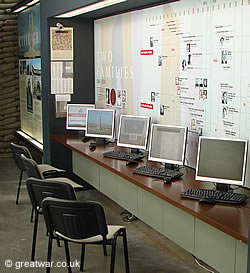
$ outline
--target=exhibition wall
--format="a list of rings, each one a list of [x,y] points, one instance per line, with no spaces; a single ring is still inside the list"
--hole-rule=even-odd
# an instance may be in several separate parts
[[[61,13],[98,2],[98,0],[86,0],[83,4],[82,0],[66,1],[68,0],[54,0],[52,1],[40,0],[40,20],[41,32],[42,82],[43,90],[42,99],[45,103],[42,104],[43,112],[43,135],[44,157],[44,162],[50,163],[59,159],[51,150],[51,148],[55,143],[51,143],[50,134],[54,131],[60,132],[65,130],[65,119],[61,118],[55,118],[55,96],[50,94],[50,50],[49,46],[50,42],[50,38],[49,34],[51,25],[53,28],[58,21],[67,27],[71,27],[74,22],[74,33],[77,33],[74,37],[74,54],[76,54],[74,60],[74,84],[85,86],[84,92],[77,91],[72,98],[72,102],[94,102],[94,47],[93,42],[94,38],[93,25],[93,20],[102,16],[104,16],[150,5],[154,5],[163,2],[168,2],[170,1],[154,0],[129,0],[123,3],[101,10],[96,11],[73,18],[69,19],[56,19],[55,16]],[[75,98],[79,95],[79,99]]]
[[[250,81],[247,75],[250,68],[250,30],[247,23],[250,13],[250,4],[248,0],[238,1],[200,1],[196,0],[190,1],[182,1],[95,20],[94,26],[95,44],[95,86],[96,106],[102,108],[109,108],[116,109],[118,120],[120,114],[129,114],[144,115],[152,117],[152,122],[156,123],[187,126],[189,130],[186,157],[186,165],[195,168],[198,142],[199,135],[235,138],[250,139]],[[250,188],[250,172],[248,167],[246,182]]]

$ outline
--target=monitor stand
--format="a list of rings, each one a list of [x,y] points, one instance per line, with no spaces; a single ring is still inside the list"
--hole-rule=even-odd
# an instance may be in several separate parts
[[[131,153],[136,154],[140,154],[140,150],[137,148],[131,148]]]
[[[171,170],[175,170],[179,171],[179,165],[177,168],[176,165],[169,163],[165,163],[164,166],[165,169]],[[172,182],[172,178],[167,176],[163,178],[163,183],[166,184],[171,184]]]
[[[216,190],[220,191],[229,192],[234,190],[230,187],[231,185],[230,184],[216,183]]]
[[[177,168],[174,164],[169,163],[165,163],[164,165],[165,169],[176,170],[178,170],[178,166]]]
[[[110,141],[105,138],[96,138],[96,141],[95,142],[91,142],[91,144],[98,145],[106,145],[111,143],[111,141]]]
[[[91,139],[85,135],[85,130],[82,131],[79,131],[79,135],[82,137],[82,141],[85,142],[87,142]]]

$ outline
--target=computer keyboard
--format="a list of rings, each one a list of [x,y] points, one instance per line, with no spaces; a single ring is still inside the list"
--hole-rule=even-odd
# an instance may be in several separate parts
[[[182,172],[175,170],[167,169],[158,167],[146,166],[141,166],[134,169],[133,170],[134,173],[152,177],[163,178],[170,177],[171,179],[175,179],[180,177],[184,174]]]
[[[125,160],[127,161],[134,160],[138,161],[144,158],[144,155],[140,154],[130,153],[132,152],[118,151],[111,151],[103,153],[103,156],[106,157],[112,158],[115,159]]]
[[[248,198],[246,195],[238,193],[230,192],[226,192],[210,189],[189,189],[180,194],[182,197],[187,198],[199,200],[204,198],[207,199],[208,203],[211,201],[224,203],[235,204],[241,204],[245,202]]]

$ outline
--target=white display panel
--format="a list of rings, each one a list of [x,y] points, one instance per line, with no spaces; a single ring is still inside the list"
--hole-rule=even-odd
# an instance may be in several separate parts
[[[152,124],[151,128],[150,141],[148,160],[150,160],[165,163],[183,165],[185,157],[187,131],[187,127],[173,126],[164,125],[156,124]]]
[[[41,74],[41,58],[35,58],[31,59],[23,59],[19,60],[19,77],[20,99],[20,108],[21,126],[21,130],[39,142],[43,144],[42,115],[42,97]]]
[[[87,109],[94,109],[96,105],[92,104],[67,104],[66,126],[66,129],[79,130],[86,130],[86,123]]]
[[[121,115],[120,117],[119,130],[117,141],[117,146],[128,147],[134,149],[132,148],[139,149],[146,149],[147,147],[148,135],[149,131],[150,119],[149,117],[141,116],[125,115]]]
[[[86,136],[92,137],[103,138],[113,138],[114,136],[114,126],[115,112],[114,110],[104,109],[87,109],[87,115],[86,132]]]
[[[238,185],[244,185],[245,181],[245,171],[247,154],[248,140],[230,139],[211,137],[200,137],[199,141],[198,156],[196,171],[196,175],[195,179],[198,180],[216,183],[220,183]]]
[[[248,74],[250,67],[250,30],[248,23],[250,12],[250,2],[246,0],[229,1],[219,0],[201,1],[197,0],[187,1],[183,0],[176,2],[96,20],[94,24],[95,29],[95,85],[96,107],[115,109],[117,115],[126,114],[145,116],[150,116],[153,123],[182,126],[187,127],[189,132],[187,141],[186,164],[195,168],[199,135],[232,138],[250,139],[250,81]],[[246,180],[250,181],[250,173],[247,168]]]

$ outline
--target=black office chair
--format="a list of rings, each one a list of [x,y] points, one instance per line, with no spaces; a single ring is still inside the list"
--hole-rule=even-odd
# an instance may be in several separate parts
[[[21,157],[22,163],[26,172],[28,176],[29,177],[33,177],[39,179],[45,180],[45,182],[48,178],[51,181],[55,180],[57,182],[63,182],[69,184],[75,189],[79,188],[83,188],[83,186],[78,184],[71,180],[67,178],[63,177],[50,177],[44,176],[44,175],[40,170],[39,166],[33,159],[29,158],[28,158],[23,154],[21,154]]]
[[[32,177],[46,181],[48,179],[51,181],[55,181],[58,183],[63,182],[71,185],[75,190],[78,189],[83,189],[83,186],[78,184],[71,180],[67,178],[63,177],[52,177],[46,178],[40,170],[38,165],[33,159],[29,158],[28,158],[23,154],[21,154],[20,158],[24,167],[26,174],[27,172],[28,177]],[[34,207],[32,207],[31,218],[31,223],[33,219]]]
[[[42,200],[46,197],[54,197],[64,199],[72,200],[76,200],[76,197],[75,192],[71,185],[68,184],[63,182],[58,183],[58,182],[53,181],[53,182],[48,180],[46,181],[30,177],[30,178],[27,179],[26,184],[28,192],[32,206],[34,209],[35,213],[35,217],[33,233],[32,247],[31,256],[31,260],[34,261],[35,259],[35,254],[36,242],[38,222],[39,214],[42,214],[41,204]]]
[[[72,242],[82,244],[82,251],[80,267],[80,271],[83,271],[84,267],[85,245],[88,244],[112,245],[111,258],[110,273],[114,273],[115,263],[116,245],[117,237],[122,235],[123,242],[126,273],[130,273],[127,244],[126,228],[123,226],[117,226],[107,225],[103,208],[99,203],[91,201],[84,202],[78,201],[71,201],[47,197],[42,202],[42,208],[49,236],[48,243],[48,251],[47,260],[49,265],[51,261],[52,249],[52,244],[53,240],[58,238],[64,240],[66,259],[69,273],[71,273],[69,248],[68,247],[68,242]],[[50,267],[47,267],[47,273],[50,273]]]
[[[20,174],[18,188],[16,198],[16,204],[18,204],[21,186],[22,179],[23,173],[26,170],[22,160],[20,157],[22,153],[23,154],[28,158],[32,158],[30,151],[24,146],[11,143],[10,146],[13,156],[17,166],[20,170]],[[65,170],[63,170],[59,169],[47,164],[37,164],[37,168],[38,168],[40,173],[42,173],[43,177],[47,178],[52,177],[64,176],[66,174]]]

